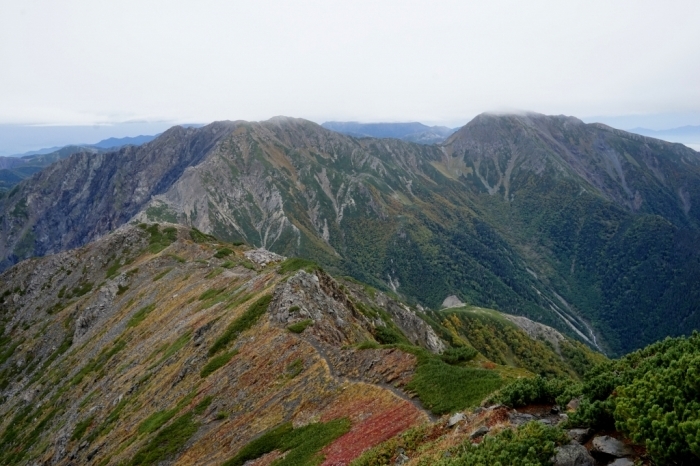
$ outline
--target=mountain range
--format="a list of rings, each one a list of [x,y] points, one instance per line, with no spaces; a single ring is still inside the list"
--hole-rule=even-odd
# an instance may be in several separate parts
[[[357,138],[336,133],[306,120],[280,117],[263,122],[219,122],[200,128],[172,128],[150,143],[107,153],[78,153],[47,168],[0,197],[0,250],[3,269],[28,257],[55,253],[88,243],[129,222],[156,221],[188,225],[229,242],[244,242],[286,255],[310,258],[330,270],[398,294],[423,307],[434,309],[450,294],[469,304],[493,308],[545,323],[611,355],[624,353],[668,335],[679,335],[698,327],[699,222],[700,156],[689,148],[562,116],[482,114],[438,145],[415,144],[395,139]]]
[[[85,148],[44,155],[44,167],[0,195],[0,464],[110,465],[221,464],[228,466],[533,464],[544,465],[695,464],[700,456],[697,386],[700,382],[699,304],[700,300],[700,154],[687,147],[567,117],[533,114],[480,115],[436,144],[417,143],[386,136],[346,135],[302,119],[278,117],[262,122],[224,121],[201,127],[173,127],[150,142],[108,150]],[[376,130],[412,132],[389,125]]]
[[[661,130],[652,130],[650,129],[637,127],[629,130],[630,132],[664,140],[672,142],[676,142],[698,146],[700,146],[700,126],[685,125],[686,126]]]
[[[136,137],[110,138],[100,141],[96,144],[82,145],[69,145],[62,147],[48,148],[8,157],[0,156],[0,192],[9,190],[21,181],[57,161],[78,152],[96,153],[102,151],[112,150],[128,145],[140,145],[153,140],[158,136],[141,136]]]

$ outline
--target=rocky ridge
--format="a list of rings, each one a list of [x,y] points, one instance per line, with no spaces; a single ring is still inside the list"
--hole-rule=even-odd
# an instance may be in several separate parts
[[[295,428],[345,422],[344,433],[323,447],[324,464],[346,464],[365,450],[436,417],[424,407],[422,389],[411,385],[427,363],[457,375],[468,370],[469,377],[508,378],[515,368],[501,367],[479,357],[462,368],[441,362],[439,353],[450,346],[415,310],[385,294],[351,281],[339,281],[314,266],[288,259],[219,241],[198,231],[174,225],[145,224],[123,227],[83,248],[22,262],[2,274],[0,391],[4,401],[0,406],[0,461],[8,465],[26,462],[49,464],[111,464],[162,461],[184,464],[222,464],[259,436],[290,421]],[[402,344],[380,344],[388,337],[401,339]],[[165,450],[153,447],[167,437]]]

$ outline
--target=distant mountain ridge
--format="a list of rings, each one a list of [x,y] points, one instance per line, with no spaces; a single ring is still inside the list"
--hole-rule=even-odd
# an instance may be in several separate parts
[[[418,145],[392,138],[352,138],[305,120],[281,117],[262,122],[218,122],[199,129],[174,127],[150,143],[109,153],[76,154],[33,176],[0,198],[0,267],[6,268],[23,259],[81,246],[128,222],[155,221],[185,224],[232,242],[242,241],[286,255],[312,258],[331,271],[350,276],[435,310],[449,294],[469,304],[492,308],[545,323],[612,354],[626,352],[664,336],[681,334],[700,326],[700,285],[695,278],[700,274],[700,154],[686,147],[563,116],[482,114],[438,145]]]
[[[109,138],[94,144],[78,145],[69,145],[58,148],[48,148],[8,157],[0,157],[0,192],[9,190],[21,181],[57,161],[79,152],[96,153],[116,149],[128,145],[138,146],[151,141],[159,135],[147,136],[142,135],[134,137],[114,138]]]
[[[112,137],[105,139],[93,144],[72,144],[40,149],[19,154],[15,154],[10,156],[2,157],[0,158],[21,158],[26,159],[34,156],[52,153],[68,147],[83,147],[88,148],[111,149],[118,148],[127,145],[141,145],[154,139],[163,133],[159,133],[154,135],[141,135],[133,137],[126,137],[118,138]]]
[[[404,123],[368,123],[331,121],[323,123],[322,127],[344,134],[356,137],[393,138],[424,144],[430,144],[442,142],[447,137],[456,131],[456,129],[440,126],[428,126],[418,122]]]
[[[162,133],[159,133],[155,135],[141,135],[133,137],[114,138],[114,137],[105,139],[93,144],[88,145],[94,147],[105,149],[118,148],[127,145],[134,145],[138,146],[144,144],[153,140],[158,137]]]
[[[634,128],[629,130],[629,132],[677,143],[689,144],[695,149],[700,146],[700,125],[695,126],[689,125],[680,127],[667,129],[663,130],[653,130],[645,128]]]

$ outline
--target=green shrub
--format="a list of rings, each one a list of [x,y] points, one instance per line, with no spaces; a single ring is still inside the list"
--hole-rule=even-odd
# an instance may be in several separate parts
[[[117,275],[119,269],[122,265],[119,259],[116,259],[114,263],[111,264],[108,268],[106,272],[106,277],[107,279],[111,278],[116,275]],[[61,297],[61,295],[58,296]]]
[[[414,376],[405,388],[416,393],[425,407],[435,414],[444,414],[479,404],[486,396],[501,387],[503,381],[497,373],[488,370],[462,367],[450,365],[437,358],[423,359],[419,357],[419,363]]]
[[[222,248],[218,250],[217,251],[214,255],[215,258],[221,259],[230,255],[234,253],[233,252],[232,250],[228,248]]]
[[[602,429],[616,428],[630,437],[633,441],[644,445],[655,464],[696,464],[700,458],[700,333],[694,332],[691,337],[669,338],[627,355],[617,360],[600,363],[588,371],[582,383],[570,386],[558,399],[559,404],[577,396],[582,398],[578,409],[569,416],[569,425],[574,426],[587,426]]]
[[[381,347],[377,342],[370,340],[365,340],[359,343],[358,343],[356,347],[358,350],[377,349]]]
[[[315,262],[304,259],[297,257],[292,257],[285,260],[280,264],[279,269],[279,273],[283,275],[303,269],[308,272],[311,272],[320,268]]]
[[[386,326],[379,326],[375,327],[374,331],[374,335],[377,341],[382,344],[393,344],[408,343],[406,338],[399,330],[395,328],[391,324]]]
[[[476,349],[469,347],[459,347],[455,348],[447,348],[441,356],[441,359],[447,363],[453,365],[472,360],[478,353]]]
[[[261,436],[245,445],[234,457],[225,462],[223,466],[241,466],[247,462],[258,458],[278,448],[281,443],[283,437],[291,432],[293,428],[291,423],[285,423],[267,432]]]
[[[166,460],[180,450],[185,444],[191,436],[195,434],[199,427],[199,423],[193,421],[194,413],[190,412],[183,415],[178,418],[168,426],[164,428],[152,439],[134,455],[132,459],[128,464],[132,466],[141,465],[150,465],[159,463]]]
[[[551,379],[537,376],[533,378],[523,378],[517,380],[503,388],[493,399],[496,402],[504,404],[512,408],[516,408],[532,404],[540,404],[555,403],[558,398],[566,393],[567,389],[574,385],[573,381],[565,379]]]
[[[212,356],[223,349],[236,339],[239,334],[255,325],[257,321],[267,310],[269,304],[272,299],[272,295],[268,294],[260,298],[254,303],[238,318],[233,321],[219,338],[215,342],[209,351],[209,355]]]
[[[313,320],[309,319],[306,319],[299,322],[293,324],[287,327],[288,330],[294,333],[300,334],[301,333],[309,326],[313,324]]]
[[[77,423],[72,435],[71,439],[79,441],[83,436],[94,420],[94,416],[90,416],[84,420]]]
[[[225,291],[225,288],[222,288],[218,289],[210,289],[201,294],[198,299],[201,301],[213,298]]]
[[[142,422],[137,429],[140,434],[149,434],[158,430],[182,410],[185,406],[189,404],[196,395],[196,391],[193,391],[179,401],[177,405],[172,409],[159,411],[152,414]],[[195,414],[200,414],[196,412],[196,408],[195,407]]]
[[[350,430],[350,421],[346,418],[342,418],[323,423],[315,423],[294,429],[290,423],[285,423],[257,438],[241,449],[236,456],[225,462],[223,466],[241,466],[248,461],[256,459],[274,450],[279,450],[287,453],[285,457],[274,462],[275,466],[295,466],[319,464],[323,460],[319,453],[326,445]]]
[[[166,227],[161,231],[158,224],[156,223],[151,225],[143,224],[139,224],[138,226],[149,234],[149,244],[148,248],[149,252],[155,254],[161,251],[177,240],[177,229],[174,227]]]
[[[303,360],[299,358],[299,359],[294,360],[292,363],[287,366],[287,372],[290,378],[294,378],[302,372],[304,368]]]
[[[160,428],[177,414],[178,410],[174,409],[169,410],[164,410],[156,412],[152,414],[141,423],[138,427],[138,432],[141,434],[149,434],[156,431]]]
[[[238,354],[238,350],[234,350],[214,357],[204,366],[200,373],[200,378],[205,378],[209,375],[225,365],[237,354]]]
[[[216,237],[202,232],[195,228],[190,229],[190,236],[192,240],[196,243],[200,243],[215,242],[217,241]]]
[[[137,311],[131,318],[127,324],[127,328],[135,327],[141,323],[147,316],[151,312],[155,309],[155,304],[151,304],[144,307]]]
[[[172,269],[172,267],[168,267],[170,268],[167,268],[163,271],[154,277],[152,281],[154,282],[159,280],[169,273]]]
[[[210,279],[214,278],[219,275],[224,271],[224,268],[219,267],[215,267],[210,273],[205,276],[205,279]]]
[[[538,422],[530,422],[514,430],[506,429],[494,435],[487,435],[480,444],[474,444],[468,439],[458,447],[454,449],[454,455],[438,462],[435,466],[479,466],[483,465],[544,466],[549,466],[556,447],[567,444],[570,440],[564,431],[558,428],[545,426]]]
[[[195,406],[193,410],[194,414],[198,415],[202,415],[210,405],[213,401],[213,397],[211,396],[207,396]]]
[[[614,415],[617,428],[629,435],[634,442],[645,445],[650,454],[658,464],[700,464],[700,353],[684,355],[667,366],[648,372],[628,385],[621,387],[617,393]]]

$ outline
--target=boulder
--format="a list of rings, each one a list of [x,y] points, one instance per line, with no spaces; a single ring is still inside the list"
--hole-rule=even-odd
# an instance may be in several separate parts
[[[595,460],[586,449],[580,444],[573,442],[568,445],[562,446],[555,449],[555,456],[551,459],[553,466],[596,466]]]
[[[580,398],[575,398],[568,402],[566,406],[566,407],[568,411],[576,411],[578,408],[580,404],[581,400]]]
[[[593,434],[593,430],[589,428],[589,429],[578,428],[576,429],[571,429],[567,431],[568,436],[574,441],[580,444],[584,444]]]
[[[514,412],[509,415],[509,419],[511,423],[517,426],[527,423],[536,419],[535,416],[529,414],[525,414]]]
[[[456,413],[449,418],[448,423],[448,427],[452,427],[466,419],[465,415],[462,413]]]
[[[267,250],[263,248],[260,248],[255,250],[251,250],[244,252],[245,257],[251,261],[263,267],[271,263],[283,261],[287,258]]]
[[[470,434],[470,439],[476,439],[485,435],[489,432],[489,428],[485,426],[480,427]]]
[[[612,456],[619,458],[633,455],[633,449],[622,442],[610,436],[598,436],[593,439],[593,446],[592,451]]]

